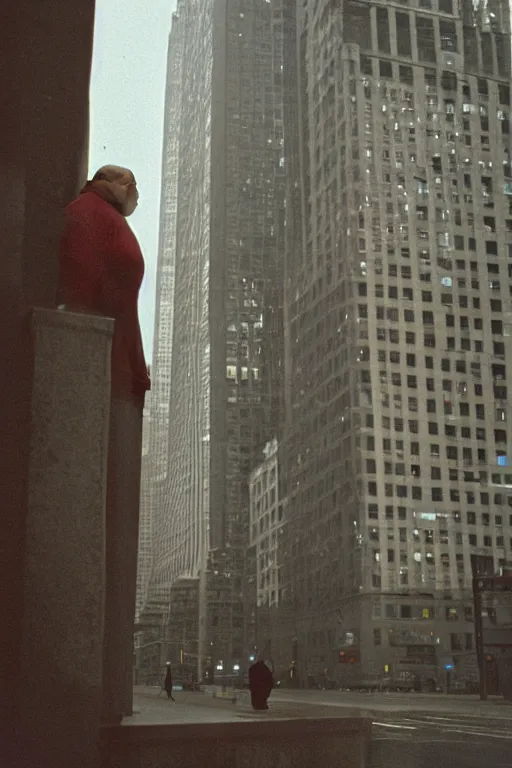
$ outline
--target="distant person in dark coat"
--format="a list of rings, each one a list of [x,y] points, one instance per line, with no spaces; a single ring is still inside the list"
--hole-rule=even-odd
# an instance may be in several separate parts
[[[260,659],[250,667],[248,672],[249,680],[249,687],[251,695],[251,703],[254,710],[267,710],[268,706],[267,702],[274,684],[272,673],[264,661]]]
[[[172,695],[173,686],[172,677],[172,672],[171,665],[168,663],[166,675],[164,683],[164,688],[167,694],[168,699],[175,701]]]

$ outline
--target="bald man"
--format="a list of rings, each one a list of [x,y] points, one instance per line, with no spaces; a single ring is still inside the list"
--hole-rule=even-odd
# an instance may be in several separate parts
[[[144,273],[144,261],[138,242],[126,220],[138,205],[137,181],[130,170],[116,166],[104,166],[84,187],[79,197],[66,208],[66,220],[60,251],[59,301],[66,310],[98,314],[115,319],[111,363],[111,398],[106,509],[106,567],[102,718],[105,723],[119,723],[123,717],[132,713],[132,669],[139,511],[142,417],[145,393],[151,387],[144,355],[138,315],[138,296]]]

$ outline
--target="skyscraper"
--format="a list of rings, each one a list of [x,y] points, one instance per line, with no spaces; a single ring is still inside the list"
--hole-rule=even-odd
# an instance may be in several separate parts
[[[169,181],[170,212],[160,249],[169,246],[174,279],[159,279],[157,306],[157,352],[153,368],[155,392],[164,392],[162,409],[168,404],[168,442],[159,437],[168,452],[161,466],[165,479],[154,507],[152,589],[169,591],[181,578],[199,585],[197,636],[184,641],[198,646],[198,655],[236,661],[244,655],[244,625],[242,585],[248,522],[248,476],[269,434],[279,395],[279,370],[269,364],[279,335],[282,258],[276,233],[276,201],[273,176],[283,150],[275,133],[273,65],[270,4],[253,0],[181,0],[172,22],[169,78],[176,86],[168,91],[168,110],[175,110],[166,128],[164,158],[177,172]],[[164,303],[160,294],[172,284],[172,300]],[[171,632],[184,633],[173,624],[171,603]],[[160,322],[166,307],[169,322]]]
[[[285,325],[287,376],[287,425],[280,474],[287,484],[288,513],[283,608],[289,618],[285,654],[296,656],[301,675],[327,673],[341,680],[389,675],[437,680],[448,664],[464,679],[464,657],[473,657],[470,555],[491,554],[497,569],[512,558],[511,412],[507,401],[512,361],[511,331],[512,175],[510,152],[510,18],[508,1],[422,0],[392,4],[385,2],[306,0],[297,7],[297,38],[284,67],[299,77],[285,116],[285,162],[289,175],[287,204],[295,213],[287,222]]]
[[[174,311],[174,294],[176,243],[177,171],[179,135],[172,127],[178,123],[181,109],[182,40],[174,14],[169,42],[163,135],[161,197],[158,259],[157,263],[155,321],[152,375],[152,390],[146,401],[144,410],[143,455],[141,478],[141,505],[136,620],[146,601],[154,554],[153,533],[161,530],[165,516],[165,491],[168,481],[169,417],[171,384],[172,334]]]

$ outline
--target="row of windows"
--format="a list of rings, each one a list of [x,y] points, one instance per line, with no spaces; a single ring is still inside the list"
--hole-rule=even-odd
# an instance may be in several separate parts
[[[455,280],[451,277],[446,275],[437,277],[443,289],[457,287],[460,291],[470,288],[475,291],[480,291],[485,285],[491,292],[500,292],[502,288],[501,281],[494,279],[486,281],[482,285],[479,279],[472,279],[469,286],[465,278],[459,278]],[[385,285],[377,283],[375,287],[375,298],[382,298],[386,296],[391,299],[399,299],[399,285],[387,285],[387,291]],[[408,301],[414,301],[414,290],[402,285],[401,298]],[[443,292],[440,296],[441,303],[447,305],[454,304],[454,296],[452,292]],[[489,305],[492,311],[502,311],[502,305],[500,299],[491,299]],[[402,279],[413,279],[412,270],[408,267],[401,267],[400,273]],[[434,299],[429,297],[433,292],[423,290],[421,293],[423,302],[430,302]],[[359,265],[363,276],[368,272],[368,261],[361,261]],[[468,306],[468,297],[464,296],[459,302],[460,306]],[[375,274],[381,276],[383,273],[380,265],[376,265]],[[472,304],[476,307],[480,307],[480,301]],[[503,289],[508,284],[504,282]],[[423,265],[430,267],[430,263]],[[420,275],[424,273],[420,269]],[[397,274],[393,270],[393,276]]]
[[[457,437],[459,432],[456,425],[450,424],[444,424],[444,434],[448,437]],[[477,441],[487,441],[486,429],[478,426],[475,430],[475,437]],[[462,426],[460,429],[460,437],[468,440],[472,439],[472,431],[470,426]],[[368,428],[374,428],[374,415],[368,412],[365,416],[365,426]],[[418,433],[419,423],[415,419],[408,422],[408,432]],[[405,431],[405,423],[403,419],[397,419],[393,425],[396,431],[401,432]],[[435,422],[428,422],[428,430],[430,434],[439,434],[439,425]],[[412,442],[410,448],[410,452],[414,455],[419,455],[419,443]],[[431,456],[439,455],[439,445],[431,445]],[[387,429],[391,429],[391,422],[388,416],[382,418],[387,420],[382,422],[383,427]],[[434,391],[433,383],[435,379],[427,379],[427,391]],[[503,410],[499,407],[496,412],[499,413]],[[429,382],[432,382],[432,386],[429,386]]]
[[[469,370],[465,360],[456,360],[454,367],[450,358],[440,358],[439,367],[443,373],[452,373],[452,367],[455,373],[469,373],[475,378],[481,379],[481,363],[473,361],[470,363]],[[447,393],[455,391],[460,395],[468,394],[469,386],[466,381],[453,382],[448,379],[437,380],[430,378],[426,378],[426,387],[428,391],[436,391],[435,382],[442,385],[439,389]],[[502,368],[505,368],[500,364],[493,364],[490,373],[495,381],[501,380],[503,376]],[[504,356],[505,350],[504,344],[495,342],[494,347],[494,356],[500,358]],[[366,369],[361,369],[360,373],[361,383],[371,384],[371,372]],[[435,361],[432,356],[425,356],[421,364],[428,370],[433,370]],[[496,411],[495,418],[499,421],[506,421],[506,412],[500,406]],[[477,381],[474,385],[474,396],[483,396],[483,385]],[[401,386],[400,374],[392,373],[392,383]],[[380,374],[386,382],[388,378],[386,371],[381,371]],[[412,411],[417,403],[411,402]],[[366,359],[364,351],[359,357]],[[411,387],[414,387],[414,381],[411,379]],[[395,402],[399,399],[395,394]]]
[[[387,350],[381,348],[377,350],[377,358],[378,362],[384,363],[388,360],[390,364],[398,365],[403,362],[410,368],[417,368],[417,354],[410,352],[403,354],[397,350]],[[494,388],[494,394],[497,399],[506,399],[507,395],[505,386],[501,384],[496,384]],[[455,371],[461,373],[467,373],[467,368],[466,361],[462,360],[455,361]],[[425,345],[431,348],[435,347],[435,342],[436,336],[433,334],[424,334],[424,339]],[[410,388],[417,388],[417,381],[415,376],[407,376],[407,386]],[[456,351],[466,349],[463,347],[451,345],[448,340],[445,349]],[[503,375],[492,373],[494,381],[501,381],[505,380],[505,370]],[[381,371],[385,378],[387,381],[387,375],[386,371]],[[462,410],[460,415],[469,415],[469,411],[462,413]],[[444,413],[452,413],[452,409],[450,408]],[[367,377],[367,375],[361,378],[363,382]],[[463,404],[463,409],[466,409],[467,404]],[[359,357],[360,361],[363,357],[360,353]],[[399,378],[397,378],[398,386],[400,386]],[[412,339],[406,333],[406,338]],[[435,407],[430,411],[435,413]],[[477,418],[485,418],[482,415]],[[499,366],[504,369],[506,366]],[[465,340],[463,336],[461,342]],[[422,360],[419,365],[423,365]],[[456,337],[447,337],[455,339]],[[476,407],[480,408],[480,404]]]
[[[400,461],[395,463],[384,461],[384,475],[404,476],[408,475],[415,479],[420,479],[422,475],[421,465],[417,464],[413,464],[406,467],[405,463]],[[457,482],[464,479],[460,474],[458,469],[447,469],[444,467],[444,476],[452,482]],[[439,466],[430,466],[430,473],[424,473],[424,475],[429,474],[431,480],[442,480],[442,468]],[[366,459],[366,470],[367,474],[377,474],[378,468],[376,459]],[[506,460],[495,462],[500,466],[506,466],[508,461],[507,455],[498,454],[497,459],[502,458]],[[467,504],[475,503],[475,494],[472,492],[467,492]],[[468,453],[464,457],[464,462],[469,465],[472,465],[471,449],[468,449]],[[453,502],[459,500],[459,490],[453,489],[450,497]],[[465,482],[474,482],[474,472],[467,471],[468,478]]]
[[[485,449],[479,447],[474,453],[471,446],[459,448],[458,446],[448,445],[444,448],[446,457],[449,461],[459,461],[460,458],[469,465],[475,460],[483,464],[487,463],[487,453]],[[395,451],[397,455],[403,456],[405,449],[411,455],[420,455],[419,441],[412,441],[406,446],[403,439],[395,439],[393,448],[392,438],[384,437],[382,440],[382,449],[385,455]],[[441,450],[440,445],[431,443],[428,447],[431,459],[439,459],[441,456]],[[375,438],[372,434],[365,437],[364,450],[371,452],[375,452]],[[504,496],[500,493],[494,494],[494,503],[502,504]],[[450,479],[452,479],[452,474],[459,471],[450,469]],[[510,497],[510,506],[512,506],[512,497]],[[483,497],[489,497],[489,494],[484,494]],[[496,409],[501,412],[506,409]],[[457,479],[454,475],[453,479]]]
[[[395,418],[392,425],[391,417],[383,416],[381,422],[382,428],[387,430],[394,429],[395,432],[402,432],[406,431],[416,434],[419,432],[419,422],[416,420],[409,420],[407,424],[407,431],[405,428],[405,421],[401,418]],[[444,435],[447,437],[456,438],[458,434],[457,426],[450,424],[444,424]],[[429,435],[436,435],[440,434],[439,426],[438,422],[430,421],[427,424],[427,430]],[[485,429],[476,428],[476,440],[486,440]],[[471,432],[470,427],[461,427],[460,431],[461,437],[470,436]],[[482,418],[480,415],[476,418]]]
[[[448,531],[441,531],[439,535],[434,539],[434,531],[423,531],[424,535],[424,543],[427,545],[433,545],[438,542],[446,544],[450,544],[450,538],[455,545],[463,547],[464,541],[469,542],[469,546],[474,545],[477,539],[477,534],[470,533],[466,536],[459,532],[451,535],[451,538]],[[418,563],[424,560],[431,565],[435,565],[435,557],[434,553],[430,551],[426,552],[424,558],[420,551],[414,552],[414,561]],[[368,532],[369,540],[376,543],[380,541],[378,528],[373,528],[369,527]],[[409,534],[409,538],[418,544],[421,544],[420,535],[420,531],[416,530]],[[391,548],[387,550],[387,563],[395,562],[396,550]],[[501,547],[505,546],[505,538],[503,534],[496,535],[496,546]],[[441,554],[441,563],[447,567],[449,564],[449,553],[446,552]],[[394,541],[395,537],[395,532],[393,528],[389,528],[387,532],[387,542]],[[375,562],[380,562],[382,557],[381,551],[377,549],[373,551],[373,558]],[[492,546],[492,536],[485,534],[483,537],[484,546]],[[407,552],[402,551],[400,554],[400,561],[403,565],[407,563]],[[512,538],[508,538],[508,547],[512,549]],[[399,539],[403,543],[408,539]],[[462,561],[462,555],[459,555],[459,561]]]
[[[392,386],[402,387],[402,379],[401,374],[397,372],[392,372],[389,376],[387,370],[379,370],[379,379],[382,384],[390,383]],[[499,400],[506,399],[506,387],[495,383],[493,390],[494,397]],[[436,391],[436,381],[440,384],[439,380],[428,377],[424,380],[427,391],[432,392]],[[407,387],[414,389],[418,388],[418,378],[412,374],[407,377]],[[455,371],[466,374],[468,372],[465,361],[456,361]],[[371,384],[371,373],[365,369],[361,369],[361,382]],[[358,356],[358,361],[368,361],[371,357],[362,352]],[[450,368],[446,366],[445,360],[443,358],[441,368],[442,372],[450,372]],[[471,366],[470,372],[474,376],[480,378],[482,374]],[[479,387],[476,391],[480,397],[484,393]],[[438,387],[438,392],[441,388],[445,392],[444,386]],[[427,334],[424,338],[430,338]],[[427,368],[435,367],[432,365]],[[495,412],[498,414],[500,409]],[[432,346],[427,343],[426,346]],[[505,420],[500,417],[499,420]],[[410,410],[414,410],[413,406]]]
[[[410,497],[414,500],[424,500],[423,487],[417,486],[408,487],[410,486],[400,484],[395,486],[390,483],[384,483],[384,497],[389,498],[396,497],[402,499],[408,498],[410,492]],[[430,501],[435,502],[444,502],[444,488],[435,486],[425,490],[425,497],[430,490]],[[371,497],[375,497],[379,496],[379,485],[374,481],[368,481],[367,486],[367,494]],[[461,500],[461,495],[458,489],[451,488],[446,496],[452,503],[459,503]],[[470,492],[466,492],[466,503],[471,504],[476,504],[476,497],[474,493]],[[507,476],[512,482],[512,475]],[[493,483],[495,482],[493,474],[492,479]],[[506,485],[511,485],[512,483],[506,483]],[[500,476],[496,476],[497,481]]]
[[[386,319],[396,323],[400,320],[400,310],[396,307],[392,307],[376,306],[376,315],[377,319]],[[503,335],[503,322],[499,320],[491,320],[491,329],[493,334],[499,335]],[[413,309],[403,309],[403,317],[405,322],[415,323],[415,314]],[[431,303],[435,300],[432,291],[423,290],[421,293],[421,299],[422,303]],[[361,297],[367,297],[367,283],[358,283],[358,295]],[[468,297],[460,295],[458,298],[458,304],[460,308],[468,308]],[[481,309],[481,302],[479,297],[472,297],[472,305],[474,309]],[[492,289],[499,288],[499,283],[489,284]],[[452,304],[451,294],[445,303]],[[398,293],[393,293],[393,298],[398,298]],[[407,297],[403,295],[406,300],[412,300]],[[427,324],[436,324],[433,322]]]
[[[508,524],[512,527],[512,513],[509,513],[508,517],[502,513],[496,514],[492,518],[491,514],[487,512],[483,512],[477,516],[477,512],[469,511],[466,514],[466,520],[468,525],[481,525],[487,527],[491,524],[492,519],[494,519],[494,525],[501,526],[508,520]],[[424,512],[419,514],[419,519],[424,521],[427,520],[431,522],[437,521],[441,523],[447,521],[448,517],[445,512],[443,517],[434,512]],[[396,510],[398,514],[398,518],[402,520],[406,520],[408,515],[416,520],[418,517],[417,513],[400,505]],[[368,519],[378,519],[379,515],[379,505],[371,502],[368,506]],[[395,512],[395,507],[391,505],[386,505],[383,509],[385,520],[394,520]],[[480,493],[480,503],[485,506],[489,505],[489,493]],[[457,517],[452,516],[452,520],[460,524],[462,520],[461,512],[457,512]],[[441,543],[443,543],[443,537],[449,533],[446,529],[441,529],[439,532]],[[426,529],[425,534],[426,538],[434,536],[434,529]],[[512,506],[512,497],[508,497],[509,506]],[[498,498],[501,499],[501,496],[495,495],[494,499]],[[503,501],[497,502],[493,502],[501,505]],[[475,503],[474,500],[470,503]]]
[[[452,328],[456,327],[456,319],[461,330],[469,330],[472,324],[473,329],[479,331],[483,330],[484,326],[482,317],[477,317],[471,318],[466,315],[455,315],[450,313],[444,316],[446,327]],[[377,327],[376,332],[376,337],[378,341],[388,341],[393,344],[400,344],[400,330],[396,328]],[[422,312],[422,325],[436,325],[439,321],[439,314],[435,314],[431,312]],[[405,334],[405,344],[414,344],[415,333],[408,330]],[[359,308],[359,319],[367,319],[368,315],[368,310],[367,305]],[[490,301],[491,311],[502,311],[496,308],[496,301]],[[502,305],[500,300],[497,304]]]
[[[469,651],[473,650],[474,637],[473,633],[464,633],[464,635],[456,633],[450,633],[450,650],[457,651],[464,650]],[[375,647],[383,645],[383,636],[381,628],[375,628],[373,631],[373,639]],[[412,656],[417,655],[420,651],[422,656],[425,656],[425,648],[422,646],[418,648],[414,646],[407,647],[407,656]],[[431,654],[434,658],[434,653]]]

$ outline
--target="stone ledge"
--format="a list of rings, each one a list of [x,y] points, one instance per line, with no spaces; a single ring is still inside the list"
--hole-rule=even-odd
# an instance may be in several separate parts
[[[92,313],[80,312],[73,312],[69,311],[64,308],[53,309],[41,307],[34,307],[32,310],[32,327],[36,330],[41,326],[65,328],[80,332],[90,332],[107,336],[112,336],[115,322],[113,319]]]
[[[278,730],[280,737],[315,736],[332,734],[338,737],[345,735],[361,735],[371,738],[372,720],[362,717],[352,717],[318,718],[310,717],[308,718],[288,718],[267,720],[241,721],[229,723],[180,723],[165,725],[137,725],[101,726],[101,738],[103,742],[150,746],[169,740],[193,740],[202,739],[215,740],[275,737]]]

